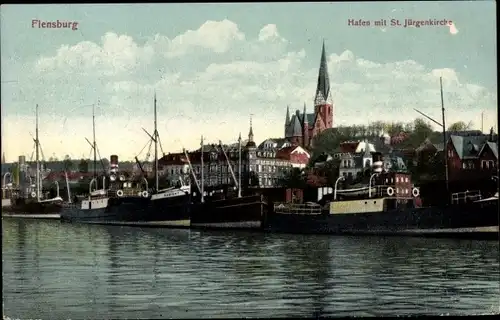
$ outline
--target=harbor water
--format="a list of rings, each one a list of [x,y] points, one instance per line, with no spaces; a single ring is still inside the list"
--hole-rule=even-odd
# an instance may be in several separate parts
[[[470,241],[441,239],[281,235],[245,232],[145,229],[130,227],[66,224],[55,221],[41,221],[4,218],[2,222],[3,242],[3,314],[9,318],[33,319],[217,318],[344,316],[452,315],[496,314],[500,312],[499,245],[496,241]]]

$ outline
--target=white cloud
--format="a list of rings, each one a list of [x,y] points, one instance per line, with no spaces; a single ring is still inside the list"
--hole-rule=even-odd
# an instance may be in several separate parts
[[[159,35],[155,35],[153,39],[148,43],[148,47],[155,48],[157,53],[162,53],[169,58],[185,55],[195,48],[200,48],[207,49],[216,53],[223,53],[227,51],[233,43],[245,40],[245,35],[239,31],[237,24],[226,19],[222,21],[207,21],[196,30],[189,30],[182,34],[177,36],[171,40],[166,37]]]
[[[258,40],[261,41],[277,41],[284,42],[285,40],[280,36],[276,25],[274,24],[268,24],[261,29],[259,33]]]
[[[240,131],[246,138],[249,115],[254,114],[254,132],[258,142],[270,136],[282,136],[286,106],[301,110],[305,101],[310,112],[315,91],[321,48],[306,48],[296,51],[290,50],[290,43],[281,37],[275,24],[264,25],[255,39],[248,39],[233,21],[206,21],[199,29],[188,31],[171,39],[157,34],[142,45],[129,36],[106,33],[100,43],[82,42],[72,46],[63,45],[53,53],[39,59],[33,65],[25,65],[31,85],[20,89],[2,90],[2,106],[10,105],[9,110],[34,107],[34,103],[40,103],[43,119],[42,140],[46,154],[55,153],[59,156],[69,153],[79,157],[89,149],[83,137],[91,135],[91,122],[82,118],[91,114],[90,108],[78,106],[103,101],[98,111],[98,140],[103,157],[116,152],[122,158],[130,158],[141,149],[147,138],[140,128],[152,128],[153,91],[158,94],[159,130],[165,150],[176,151],[182,147],[195,148],[202,133],[211,141],[236,139]],[[496,93],[467,80],[454,70],[448,68],[432,69],[411,60],[382,63],[358,57],[353,52],[346,50],[328,55],[328,65],[335,106],[334,125],[359,124],[377,120],[396,121],[407,121],[419,116],[412,109],[416,108],[440,120],[439,76],[442,76],[448,123],[468,119],[480,126],[480,112],[485,111],[485,129],[496,123]],[[33,132],[34,120],[25,113],[3,115],[2,143],[10,160],[19,154],[31,152],[31,138],[27,132]],[[311,63],[304,63],[307,57],[316,68],[309,67]]]
[[[84,75],[93,76],[97,75],[108,76],[122,74],[128,72],[132,72],[143,63],[148,63],[154,54],[150,47],[139,47],[130,36],[122,35],[119,36],[111,32],[107,32],[101,39],[102,45],[86,41],[81,42],[73,46],[63,45],[57,51],[56,55],[39,59],[35,65],[35,71],[39,74],[44,74],[55,72],[59,73]]]

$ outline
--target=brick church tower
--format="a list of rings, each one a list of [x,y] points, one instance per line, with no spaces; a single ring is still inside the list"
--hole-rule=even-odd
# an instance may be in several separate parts
[[[305,103],[302,114],[298,109],[290,119],[289,107],[287,107],[287,111],[285,123],[285,138],[295,145],[299,145],[307,148],[311,148],[314,137],[326,129],[333,127],[333,103],[330,90],[330,84],[326,58],[325,45],[323,41],[322,52],[321,57],[314,103],[314,113],[307,114],[306,109]]]

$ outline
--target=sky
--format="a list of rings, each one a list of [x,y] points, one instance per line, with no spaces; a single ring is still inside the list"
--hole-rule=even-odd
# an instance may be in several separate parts
[[[307,3],[167,4],[1,5],[1,71],[2,151],[9,162],[21,155],[32,156],[35,127],[35,105],[39,105],[39,138],[45,157],[89,157],[90,147],[84,138],[92,139],[92,105],[95,105],[97,144],[102,157],[117,153],[122,160],[146,156],[141,150],[149,139],[142,129],[153,131],[153,98],[156,91],[158,114],[158,130],[165,153],[199,147],[201,134],[209,142],[234,142],[240,132],[244,140],[247,136],[251,117],[256,141],[283,136],[286,108],[302,110],[304,104],[312,111],[322,43],[325,42],[334,108],[334,126],[370,123],[374,121],[410,121],[419,116],[413,109],[417,109],[440,121],[441,105],[439,77],[442,77],[447,124],[459,121],[472,122],[475,129],[481,129],[481,113],[485,132],[497,125],[496,32],[495,1],[448,2]],[[451,21],[452,25],[438,26],[404,27],[405,19]],[[48,22],[77,22],[77,28],[40,28],[33,20]],[[349,26],[349,19],[369,21],[371,26]],[[374,21],[386,19],[387,26],[374,26]],[[402,26],[391,26],[391,19],[398,19]]]

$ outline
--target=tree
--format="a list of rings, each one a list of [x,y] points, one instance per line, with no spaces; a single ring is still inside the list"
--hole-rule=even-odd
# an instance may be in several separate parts
[[[79,164],[78,167],[79,172],[85,173],[89,172],[89,161],[84,159],[81,159]]]
[[[278,185],[289,188],[305,188],[307,183],[306,182],[307,177],[306,176],[305,172],[299,168],[291,168],[293,169],[289,171],[285,174],[279,179],[278,180]]]
[[[448,131],[457,132],[469,130],[472,126],[472,122],[469,122],[467,125],[466,123],[462,121],[459,121],[452,124],[448,127]]]
[[[334,159],[329,161],[328,161],[318,170],[321,176],[323,176],[327,185],[328,186],[333,187],[339,175],[340,161],[339,159]]]
[[[73,164],[71,159],[69,155],[66,155],[63,162],[65,172],[66,171],[71,171],[72,167],[73,169]]]

